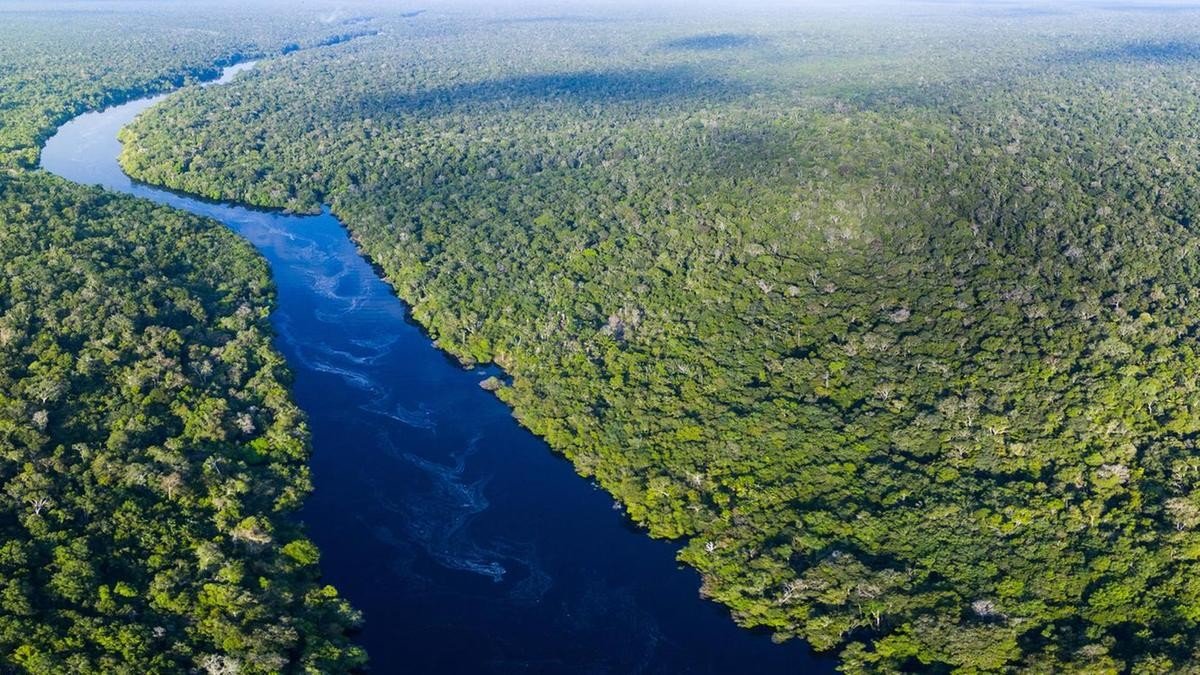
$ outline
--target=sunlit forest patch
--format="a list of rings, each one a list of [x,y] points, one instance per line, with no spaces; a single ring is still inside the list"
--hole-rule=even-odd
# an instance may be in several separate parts
[[[211,15],[212,6],[182,7],[146,3],[81,6],[7,4],[0,11],[0,334],[0,671],[17,673],[344,672],[363,664],[365,655],[347,636],[362,619],[331,587],[320,583],[319,553],[294,516],[310,488],[305,417],[289,397],[290,373],[272,346],[267,316],[275,297],[267,267],[252,248],[217,223],[100,190],[73,185],[35,169],[41,143],[69,116],[215,76],[226,63],[333,42],[362,30],[360,24],[280,19],[265,8]]]
[[[1,30],[24,38],[0,44],[0,260],[0,443],[6,541],[0,553],[0,641],[9,662],[28,671],[195,668],[228,651],[249,671],[349,669],[363,659],[345,636],[358,617],[317,579],[318,553],[288,517],[307,489],[305,430],[263,323],[272,295],[260,260],[215,225],[59,182],[34,171],[39,143],[69,115],[204,78],[229,61],[266,56],[257,73],[225,87],[181,92],[124,131],[123,166],[138,179],[199,195],[309,213],[329,204],[439,346],[467,365],[494,361],[509,375],[490,384],[519,420],[612,494],[637,526],[680,543],[680,559],[701,572],[703,594],[724,604],[739,623],[837,652],[846,672],[1186,672],[1200,668],[1200,456],[1198,208],[1200,9],[1190,4],[882,2],[786,6],[526,7],[466,5],[321,15],[298,22],[232,11],[214,27],[189,12],[160,9],[132,39],[129,14],[102,12],[68,34],[81,48],[61,51],[61,21],[17,13]]]
[[[1189,71],[1197,36],[1183,10],[1126,12],[1092,6],[1007,3],[960,14],[961,2],[727,12],[711,7],[682,24],[677,14],[613,16],[614,24],[514,16],[502,24],[434,14],[380,39],[272,65],[255,82],[183,96],[140,120],[126,136],[125,166],[136,176],[179,189],[304,211],[329,202],[442,347],[466,362],[495,361],[513,377],[498,393],[521,420],[612,493],[653,535],[684,538],[681,558],[703,572],[705,593],[729,606],[738,622],[841,651],[846,670],[1164,672],[1195,667],[1195,440],[1196,235],[1195,75]],[[359,116],[335,114],[344,99],[361,104]]]

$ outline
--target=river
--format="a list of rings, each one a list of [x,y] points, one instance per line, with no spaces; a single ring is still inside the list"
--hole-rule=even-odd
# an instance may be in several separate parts
[[[408,316],[407,309],[361,256],[334,215],[296,216],[198,200],[131,181],[119,168],[117,132],[164,94],[81,115],[63,125],[44,147],[41,168],[78,183],[99,185],[218,220],[248,239],[269,262],[279,294],[272,320],[277,344],[295,374],[294,395],[309,417],[313,440],[312,474],[315,488],[300,515],[321,552],[323,577],[366,614],[366,624],[358,639],[370,653],[373,671],[383,673],[801,673],[833,671],[831,659],[814,657],[802,643],[773,644],[768,635],[737,628],[724,608],[698,597],[699,576],[675,562],[676,543],[653,540],[629,524],[608,495],[580,477],[539,439],[518,425],[504,404],[478,386],[494,369],[465,370],[437,350]],[[213,84],[228,82],[254,63],[228,67]]]

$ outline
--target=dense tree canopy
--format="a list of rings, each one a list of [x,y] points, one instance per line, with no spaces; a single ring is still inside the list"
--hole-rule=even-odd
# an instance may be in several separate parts
[[[270,4],[242,6],[221,2],[203,1],[184,3],[110,3],[101,8],[80,9],[68,4],[41,3],[37,8],[15,3],[0,10],[0,168],[36,166],[39,146],[62,122],[80,113],[217,75],[222,65],[264,55],[290,51],[372,31],[366,23],[346,19],[362,16],[343,12],[336,16],[318,8],[289,17]],[[335,21],[318,21],[324,12],[327,18],[342,17]]]
[[[275,672],[293,663],[315,671],[335,670],[360,658],[343,634],[357,619],[332,589],[317,584],[315,549],[288,516],[307,492],[307,436],[302,415],[288,397],[286,367],[271,347],[266,317],[272,294],[268,270],[251,248],[221,226],[141,202],[38,177],[20,176],[0,181],[0,481],[0,650],[7,665],[33,672],[173,672],[217,660],[239,663],[246,672]]]
[[[346,636],[360,618],[319,576],[318,553],[293,515],[310,488],[307,465],[309,446],[304,416],[290,399],[287,368],[273,348],[267,320],[274,294],[266,265],[249,246],[219,224],[29,171],[53,125],[80,111],[216,74],[219,63],[330,41],[363,30],[362,25],[279,18],[270,7],[208,16],[213,7],[108,3],[102,7],[0,7],[0,363],[0,671],[35,673],[203,673],[345,672],[363,663],[365,656]]]
[[[1184,11],[1064,7],[1040,13],[1000,4],[965,12],[909,3],[902,8],[688,20],[606,15],[395,18],[379,38],[272,62],[228,89],[188,92],[147,115],[125,134],[124,165],[138,178],[205,195],[306,211],[329,202],[442,346],[466,361],[496,361],[513,377],[498,393],[521,420],[609,490],[656,536],[687,538],[680,557],[704,574],[704,592],[731,607],[738,621],[841,651],[847,671],[888,671],[920,667],[977,671],[1173,672],[1200,667],[1198,431],[1197,175],[1196,43]]]

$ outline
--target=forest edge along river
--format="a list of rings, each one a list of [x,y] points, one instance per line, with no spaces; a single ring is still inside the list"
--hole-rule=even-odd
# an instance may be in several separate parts
[[[699,598],[697,573],[675,562],[677,543],[652,539],[629,523],[607,494],[579,476],[541,440],[520,426],[503,403],[478,385],[497,368],[465,370],[446,357],[408,317],[407,308],[358,251],[340,222],[327,210],[319,215],[297,216],[193,198],[131,181],[118,166],[118,131],[169,93],[82,114],[61,126],[43,149],[40,167],[63,178],[139,197],[220,221],[252,243],[269,262],[278,294],[272,317],[276,345],[294,373],[293,395],[308,417],[313,443],[311,467],[315,488],[299,515],[321,551],[322,577],[365,614],[366,624],[357,639],[369,652],[373,672],[772,673],[832,672],[833,659],[814,656],[802,642],[774,644],[768,634],[737,628],[725,608]],[[248,61],[229,67],[203,86],[226,83],[255,66]]]

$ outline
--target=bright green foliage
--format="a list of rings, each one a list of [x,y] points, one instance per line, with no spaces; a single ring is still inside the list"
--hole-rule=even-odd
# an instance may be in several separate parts
[[[344,24],[276,19],[273,7],[211,15],[211,7],[111,3],[88,8],[10,4],[0,8],[0,364],[0,673],[205,673],[346,672],[364,663],[364,654],[346,637],[360,616],[319,579],[316,553],[293,515],[308,490],[308,436],[303,416],[289,398],[287,369],[272,346],[268,316],[273,296],[268,269],[250,246],[218,224],[32,172],[38,144],[57,123],[78,112],[216,73],[216,65],[239,57],[285,50],[290,35],[311,44],[344,34]]]
[[[466,361],[495,360],[514,377],[499,393],[523,422],[612,492],[653,535],[688,538],[680,557],[703,572],[705,593],[731,607],[737,619],[827,649],[842,646],[847,671],[892,671],[923,667],[966,672],[1176,672],[1200,667],[1200,542],[1199,237],[1197,40],[1181,14],[1072,9],[971,15],[907,3],[902,11],[823,12],[705,21],[621,16],[395,20],[379,38],[272,62],[230,88],[185,93],[127,129],[124,163],[139,178],[202,194],[306,211],[328,201],[441,345]]]
[[[0,469],[0,662],[34,672],[178,672],[217,659],[239,664],[242,672],[275,672],[288,665],[323,672],[347,668],[362,658],[344,634],[358,619],[345,603],[317,585],[316,552],[289,516],[308,487],[306,432],[301,414],[287,396],[287,369],[271,347],[266,318],[272,295],[268,270],[249,246],[215,223],[41,176],[25,175],[0,181]],[[264,461],[248,461],[247,446],[255,446]]]
[[[249,5],[201,0],[184,3],[119,2],[82,10],[70,3],[11,3],[0,6],[0,169],[36,167],[40,145],[59,124],[80,113],[216,76],[224,64],[368,33],[373,29],[361,22],[323,22],[314,20],[331,10],[314,7],[307,12],[261,2]]]

